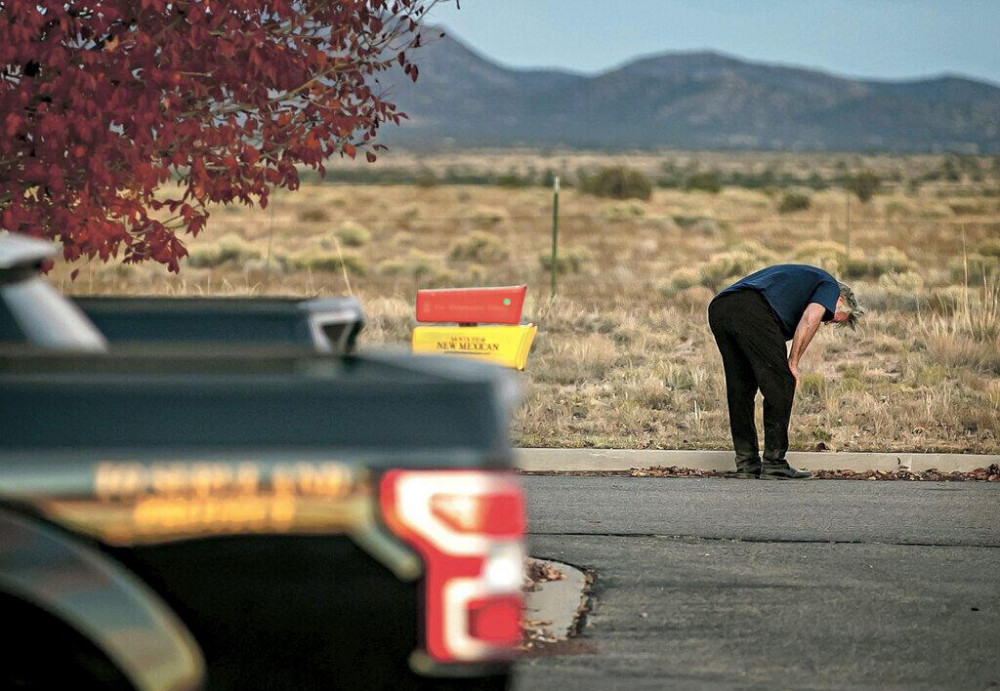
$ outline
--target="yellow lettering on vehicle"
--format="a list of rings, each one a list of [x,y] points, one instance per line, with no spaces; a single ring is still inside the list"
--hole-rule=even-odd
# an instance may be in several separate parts
[[[101,462],[94,469],[94,495],[50,500],[44,509],[53,515],[111,543],[124,544],[159,541],[201,535],[301,530],[326,532],[355,525],[369,515],[370,486],[361,481],[352,467],[336,462],[288,462],[268,463],[252,461],[234,462],[205,461],[201,462],[169,462],[146,464],[131,462]]]
[[[135,463],[99,463],[95,469],[94,493],[101,500],[110,501],[149,495],[161,496],[192,495],[203,498],[232,493],[253,494],[268,492],[290,495],[315,495],[335,497],[348,493],[355,482],[352,469],[339,463],[327,462],[315,463],[309,462],[279,463],[269,467],[253,462],[234,464],[215,462],[175,463],[144,464]]]
[[[102,463],[97,466],[95,477],[95,492],[99,498],[108,498],[119,496],[136,495],[144,484],[143,478],[145,470],[141,464],[124,464]]]
[[[295,517],[295,499],[288,497],[241,497],[206,499],[196,498],[183,499],[146,498],[137,503],[132,512],[132,520],[135,530],[144,534],[174,533],[191,531],[217,533],[256,531],[287,531]]]

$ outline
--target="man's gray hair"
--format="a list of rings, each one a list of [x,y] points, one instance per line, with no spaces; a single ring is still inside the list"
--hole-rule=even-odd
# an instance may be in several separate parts
[[[838,281],[840,290],[840,297],[843,298],[843,305],[841,311],[846,312],[848,316],[847,320],[837,325],[840,326],[846,326],[856,330],[858,319],[866,313],[865,309],[859,305],[856,297],[852,288],[846,284]]]

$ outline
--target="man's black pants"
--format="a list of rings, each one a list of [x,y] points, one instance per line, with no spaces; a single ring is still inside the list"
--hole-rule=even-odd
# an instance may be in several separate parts
[[[760,458],[754,415],[755,396],[758,389],[763,393],[764,435],[764,459],[768,461],[783,461],[788,448],[788,428],[795,389],[795,381],[787,363],[786,342],[777,317],[764,297],[755,290],[744,290],[716,297],[709,306],[709,324],[723,358],[731,430],[737,462],[755,462]]]

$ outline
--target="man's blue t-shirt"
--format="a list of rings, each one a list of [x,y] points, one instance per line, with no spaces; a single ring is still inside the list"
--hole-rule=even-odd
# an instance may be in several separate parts
[[[785,264],[768,267],[744,278],[721,291],[717,297],[726,294],[748,289],[756,290],[764,296],[781,322],[786,340],[792,338],[795,330],[808,304],[815,302],[823,306],[826,310],[822,321],[829,321],[833,318],[840,292],[839,284],[831,274],[819,268],[806,265]]]

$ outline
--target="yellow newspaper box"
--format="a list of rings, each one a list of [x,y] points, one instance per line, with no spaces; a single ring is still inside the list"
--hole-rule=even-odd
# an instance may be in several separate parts
[[[529,352],[537,330],[536,326],[530,325],[502,325],[467,327],[463,326],[418,326],[413,329],[412,338],[412,350],[416,353],[465,355],[519,370],[525,369]]]
[[[536,326],[520,324],[527,285],[500,287],[420,290],[417,294],[416,313],[418,322],[451,322],[459,325],[417,326],[412,333],[412,350],[416,353],[465,355],[519,370],[525,370],[528,355],[537,330]]]

